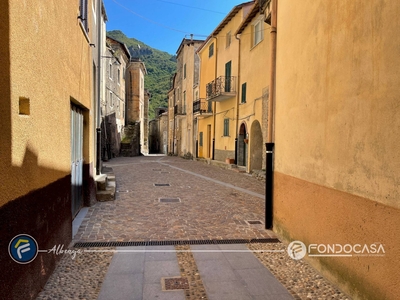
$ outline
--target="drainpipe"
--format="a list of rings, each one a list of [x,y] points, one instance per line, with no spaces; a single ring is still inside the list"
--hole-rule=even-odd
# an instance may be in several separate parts
[[[238,62],[237,89],[237,94],[236,99],[237,97],[236,116],[236,123],[235,142],[235,151],[234,164],[237,165],[237,161],[238,141],[238,133],[239,113],[239,103],[240,79],[240,73],[241,69],[240,67],[241,53],[240,49],[241,45],[240,35],[236,34],[235,37],[238,41],[239,45],[238,46]]]
[[[265,215],[265,229],[272,229],[273,225],[273,184],[274,144],[274,113],[275,95],[276,73],[276,51],[277,29],[277,0],[271,0],[271,21],[270,42],[271,46],[270,61],[270,81],[269,88],[270,86],[268,106],[268,133],[266,147],[266,192]]]
[[[216,101],[214,101],[213,119],[214,121],[213,127],[212,152],[212,160],[216,159],[215,158],[215,141],[216,123]],[[217,79],[217,74],[218,56],[218,48],[217,46],[218,42],[217,37],[213,36],[213,37],[215,40],[215,80]]]
[[[102,23],[101,19],[102,13],[102,0],[97,0],[97,18],[98,22],[97,29],[97,74],[96,90],[97,96],[96,127],[96,145],[97,149],[96,154],[96,175],[100,175],[102,166],[101,159],[101,117],[101,103],[100,99],[101,95],[101,83],[102,85],[101,78],[102,80],[101,73],[101,58],[102,42],[101,44],[102,38]]]

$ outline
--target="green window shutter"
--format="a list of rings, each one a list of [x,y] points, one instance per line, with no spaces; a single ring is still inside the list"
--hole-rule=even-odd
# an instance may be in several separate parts
[[[229,136],[229,119],[224,119],[224,136]]]
[[[242,92],[241,99],[241,103],[246,103],[246,95],[247,83],[243,83],[242,86]]]

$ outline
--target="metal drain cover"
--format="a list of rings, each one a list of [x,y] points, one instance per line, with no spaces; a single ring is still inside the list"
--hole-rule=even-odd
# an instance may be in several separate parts
[[[154,186],[158,187],[165,186],[170,186],[170,184],[164,183],[154,183]]]
[[[181,202],[181,199],[179,198],[159,198],[159,202],[166,203],[172,203]]]
[[[162,169],[151,169],[154,171],[162,171]]]
[[[250,225],[254,225],[263,224],[260,220],[247,220],[246,222]]]
[[[188,280],[187,278],[176,277],[173,277],[169,278],[162,278],[161,280],[162,288],[164,291],[173,290],[184,290],[189,289],[189,285]]]

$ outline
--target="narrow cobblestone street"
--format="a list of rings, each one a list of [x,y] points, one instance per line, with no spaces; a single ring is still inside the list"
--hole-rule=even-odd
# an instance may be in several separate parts
[[[273,232],[264,229],[264,225],[248,225],[245,220],[259,220],[263,222],[264,210],[264,183],[248,176],[201,163],[174,157],[156,157],[124,158],[113,159],[106,165],[113,168],[116,177],[117,185],[116,201],[99,203],[89,209],[87,217],[83,222],[74,240],[79,241],[122,241],[145,240],[210,239],[266,238],[275,236]],[[176,203],[171,202],[161,203],[159,198],[179,198],[180,202]],[[155,184],[168,184],[171,186],[155,186]]]
[[[225,169],[199,162],[164,156],[148,156],[129,158],[116,158],[104,165],[113,169],[117,184],[116,200],[111,202],[100,202],[88,209],[70,248],[78,242],[109,242],[195,240],[207,240],[272,239],[271,244],[174,246],[87,248],[73,260],[70,255],[65,255],[37,299],[185,299],[189,300],[200,299],[345,299],[350,299],[324,279],[304,262],[291,260],[286,253],[284,243],[276,243],[277,236],[271,231],[264,229],[264,183],[247,174]],[[164,291],[162,285],[163,277],[180,277],[188,282],[182,290]],[[159,202],[163,199],[180,199],[178,202]],[[248,221],[261,221],[262,224],[249,224]]]

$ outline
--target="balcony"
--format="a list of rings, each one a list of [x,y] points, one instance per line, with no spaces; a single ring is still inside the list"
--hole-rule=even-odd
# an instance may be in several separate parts
[[[204,99],[198,99],[193,102],[193,114],[196,116],[207,116],[212,115],[212,103],[211,101],[207,101]]]
[[[183,107],[179,105],[175,105],[174,108],[174,115],[186,115],[186,107]]]
[[[209,100],[219,102],[236,96],[236,77],[234,76],[227,77],[223,76],[218,77],[218,78],[207,84],[206,89],[207,96],[206,100]]]

